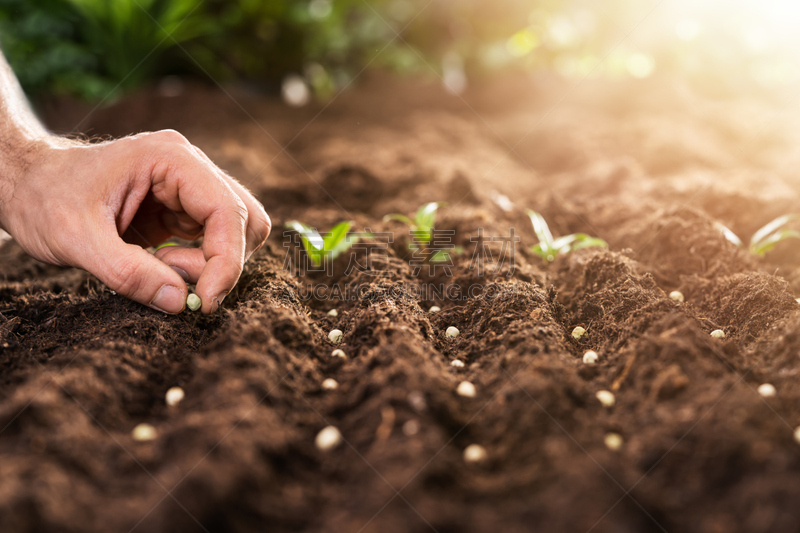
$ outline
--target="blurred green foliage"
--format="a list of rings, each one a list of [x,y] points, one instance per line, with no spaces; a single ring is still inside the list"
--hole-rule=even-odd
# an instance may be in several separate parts
[[[301,0],[0,0],[0,44],[26,91],[33,97],[45,94],[72,94],[91,100],[108,99],[169,74],[192,75],[223,81],[236,79],[275,90],[294,73],[297,102],[306,101],[304,86],[319,99],[328,98],[366,67],[387,66],[399,71],[442,77],[447,88],[456,93],[466,88],[468,78],[508,68],[536,72],[546,68],[566,78],[648,78],[658,70],[675,74],[688,81],[720,87],[727,83],[737,90],[747,83],[770,87],[800,83],[800,70],[794,66],[800,41],[795,27],[800,23],[800,7],[789,10],[781,0],[674,0],[660,8],[636,0]]]

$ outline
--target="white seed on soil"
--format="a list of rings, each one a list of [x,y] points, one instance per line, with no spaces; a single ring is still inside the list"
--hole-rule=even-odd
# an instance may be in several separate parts
[[[429,310],[430,313],[435,313],[441,311],[441,308],[437,306],[431,306]]]
[[[197,311],[201,308],[202,304],[200,297],[195,294],[189,294],[187,298],[186,304],[189,309],[193,311]]]
[[[613,393],[607,390],[601,390],[596,393],[596,397],[604,407],[611,407],[615,405],[615,397]]]
[[[427,405],[424,395],[419,391],[410,391],[407,397],[408,402],[411,407],[418,412],[422,412],[426,409]]]
[[[772,384],[768,383],[764,383],[759,386],[757,390],[759,394],[763,397],[774,397],[776,394],[776,388]]]
[[[679,291],[672,291],[669,295],[670,299],[672,299],[672,300],[680,303],[684,302],[684,295]]]
[[[157,434],[156,430],[152,425],[145,423],[141,423],[134,428],[132,432],[132,436],[134,440],[139,441],[151,441],[156,439]]]
[[[609,450],[616,451],[620,450],[623,444],[623,440],[622,436],[616,433],[610,432],[605,435],[604,439],[604,443]]]
[[[338,316],[338,312],[336,309],[332,309],[328,311],[327,315],[331,317],[336,317]]]
[[[334,449],[342,443],[342,436],[339,430],[333,426],[327,426],[318,433],[315,439],[315,444],[318,449],[322,451],[329,451]]]
[[[800,444],[800,427],[797,427],[794,431],[794,438],[796,442]]]
[[[341,330],[337,329],[332,329],[334,330],[331,330],[328,336],[329,339],[332,343],[337,344],[341,342],[343,337],[343,333]]]
[[[336,390],[339,386],[337,381],[336,380],[331,378],[327,378],[322,382],[321,386],[323,390]]]
[[[725,332],[722,330],[719,329],[712,331],[710,335],[715,338],[720,339],[725,338]]]
[[[800,298],[797,298],[796,301],[799,305],[800,303]]]
[[[457,368],[464,368],[465,365],[463,361],[456,359],[451,361],[450,365]]]
[[[336,349],[332,351],[331,356],[334,357],[339,357],[344,359],[348,358],[347,357],[344,351],[340,349]]]
[[[477,444],[471,444],[464,449],[463,454],[463,458],[466,463],[480,463],[486,460],[488,455],[484,447]]]
[[[406,422],[403,426],[402,430],[405,436],[414,436],[419,432],[420,426],[419,422],[415,419],[411,419]]]
[[[179,387],[172,387],[167,390],[165,397],[165,401],[168,406],[173,407],[179,404],[185,397],[185,393],[183,389]]]
[[[578,326],[573,329],[573,330],[571,334],[573,338],[577,339],[576,340],[581,338],[586,332],[586,331],[583,327],[579,326]]]
[[[472,398],[476,396],[476,389],[474,385],[468,381],[462,381],[457,387],[456,391],[458,395],[463,397]]]
[[[598,355],[595,351],[589,350],[584,354],[583,359],[583,363],[588,364],[595,364],[598,360],[599,356]]]
[[[455,326],[451,326],[446,329],[446,336],[450,338],[454,338],[458,337],[460,333],[458,329]]]

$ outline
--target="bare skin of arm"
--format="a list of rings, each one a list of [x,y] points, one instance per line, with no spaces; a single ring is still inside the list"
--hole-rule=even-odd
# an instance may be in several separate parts
[[[187,282],[196,283],[196,292],[203,301],[202,312],[213,313],[238,280],[246,259],[263,244],[270,232],[270,220],[261,204],[240,184],[215,165],[203,152],[189,143],[181,134],[170,130],[142,134],[97,144],[82,143],[49,134],[34,116],[10,67],[0,54],[0,224],[31,256],[50,264],[78,267],[92,273],[115,292],[160,311],[173,314],[183,311],[188,293]],[[152,256],[143,247],[155,246],[174,236],[193,240],[203,234],[202,248],[165,247]]]

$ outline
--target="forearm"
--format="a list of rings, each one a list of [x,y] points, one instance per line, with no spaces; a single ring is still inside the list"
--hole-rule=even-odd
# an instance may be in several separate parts
[[[56,138],[49,133],[31,111],[23,92],[13,72],[1,52],[0,55],[0,229],[2,225],[4,205],[11,201],[16,184],[44,150],[57,144]]]

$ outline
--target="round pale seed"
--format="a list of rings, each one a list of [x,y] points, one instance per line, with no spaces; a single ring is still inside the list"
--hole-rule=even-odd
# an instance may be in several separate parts
[[[455,338],[459,336],[460,332],[456,327],[452,326],[451,326],[446,329],[446,336],[450,338]]]
[[[459,396],[470,398],[474,398],[476,395],[476,388],[471,382],[467,381],[461,381],[457,387],[456,391]]]
[[[327,426],[318,433],[315,439],[315,444],[318,449],[325,452],[332,450],[339,446],[343,440],[341,433],[335,426]]]
[[[168,406],[173,407],[179,404],[185,397],[185,393],[183,389],[179,387],[172,387],[167,390],[165,397],[165,401]]]
[[[607,390],[601,390],[596,393],[596,397],[604,407],[608,407],[609,408],[615,405],[615,397],[613,393]]]
[[[604,437],[604,443],[609,450],[616,451],[620,450],[623,444],[623,440],[622,436],[613,432],[609,432]]]
[[[720,329],[716,329],[710,333],[711,336],[715,338],[720,339],[725,338],[725,336],[726,336],[724,331]]]
[[[463,458],[465,462],[473,464],[480,463],[486,460],[488,456],[487,452],[484,447],[477,444],[471,444],[465,448],[463,452]]]
[[[151,441],[156,439],[157,433],[155,427],[149,424],[145,423],[138,424],[133,430],[132,435],[133,439],[137,441]]]
[[[186,304],[189,309],[193,311],[197,311],[201,308],[202,304],[200,297],[195,294],[189,294],[187,298]]]
[[[764,383],[759,386],[757,390],[759,394],[763,397],[774,397],[776,394],[776,388],[772,384],[768,383]]]
[[[589,350],[584,354],[583,359],[583,363],[588,364],[595,364],[598,360],[599,356],[598,355],[595,351],[591,350]]]
[[[573,338],[577,339],[576,340],[581,338],[586,332],[586,331],[583,327],[579,326],[578,326],[573,329],[573,330],[571,334]]]
[[[672,300],[680,303],[684,302],[684,295],[679,291],[674,291],[670,292],[669,296]]]
[[[341,330],[337,329],[332,329],[334,330],[331,330],[328,336],[329,339],[332,343],[337,344],[341,342],[343,338],[343,333]]]

